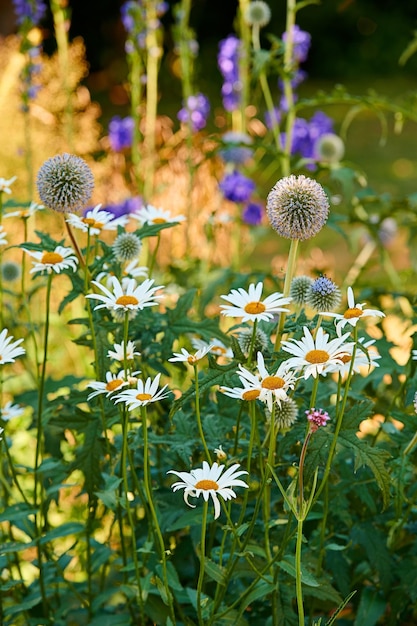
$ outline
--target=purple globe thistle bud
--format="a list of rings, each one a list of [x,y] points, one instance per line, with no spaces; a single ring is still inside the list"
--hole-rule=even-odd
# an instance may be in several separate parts
[[[329,201],[321,185],[317,182],[303,175],[298,176],[292,175],[278,181],[268,195],[266,208],[268,217],[272,227],[279,235],[291,239],[306,240],[317,234],[325,224],[329,214]]]
[[[132,144],[134,128],[134,121],[132,117],[128,116],[124,118],[120,118],[120,116],[113,116],[109,123],[109,139],[112,150],[116,152],[119,152],[126,148],[130,148]]]
[[[224,80],[221,91],[223,99],[223,105],[227,111],[234,111],[239,107],[242,85],[239,76],[239,58],[240,40],[234,34],[219,42],[218,65]]]
[[[142,243],[139,237],[137,237],[134,233],[130,233],[122,233],[118,235],[113,244],[112,248],[115,256],[117,260],[121,262],[130,261],[138,257],[142,248]]]
[[[253,352],[255,353],[260,352],[264,353],[268,349],[270,345],[270,341],[267,333],[258,327],[257,326],[255,333],[255,339],[253,347]],[[246,328],[241,330],[237,336],[237,340],[240,348],[244,355],[248,355],[251,345],[252,341],[253,331],[251,328]]]
[[[113,214],[115,218],[125,215],[136,212],[143,207],[143,202],[141,197],[136,196],[131,198],[128,198],[120,203],[102,206],[102,210],[106,211]]]
[[[242,218],[244,222],[250,225],[256,226],[261,224],[264,213],[263,207],[257,203],[249,202],[244,208],[242,212]]]
[[[267,3],[262,0],[254,0],[247,5],[244,17],[245,21],[251,26],[256,26],[260,28],[266,26],[269,22],[271,18],[271,12],[270,8]]]
[[[308,304],[317,311],[324,311],[322,312],[332,311],[340,305],[341,299],[341,292],[338,286],[329,278],[324,275],[319,277],[312,282],[308,298]]]
[[[45,16],[47,8],[44,0],[13,0],[14,12],[15,10],[17,24],[23,24],[26,20],[34,25],[38,25]]]
[[[322,409],[318,409],[312,408],[305,412],[307,419],[310,423],[310,430],[315,433],[318,429],[318,428],[322,426],[326,426],[327,422],[330,418],[329,413]]]
[[[293,27],[293,57],[295,62],[300,63],[304,62],[307,58],[311,42],[311,35],[307,32],[301,30],[299,26],[296,23]],[[285,32],[282,36],[282,40],[286,42],[288,38],[288,34]]]
[[[197,93],[199,94],[189,96],[183,108],[178,112],[177,117],[181,122],[186,124],[190,123],[193,131],[196,132],[204,128],[210,111],[210,104],[208,99],[203,93]]]
[[[38,172],[36,181],[39,195],[45,206],[59,212],[77,211],[83,208],[90,198],[94,185],[94,179],[90,168],[83,159],[71,154],[66,153],[52,157],[43,163]]]
[[[295,400],[289,397],[286,400],[280,403],[275,403],[275,424],[277,429],[282,430],[287,430],[294,424],[298,417],[298,406]]]
[[[219,186],[225,198],[234,202],[247,202],[255,188],[255,184],[253,181],[237,171],[233,171],[232,173],[227,174],[220,183]]]
[[[344,155],[345,148],[343,140],[337,135],[333,133],[324,133],[318,137],[314,145],[314,158],[318,161],[324,163],[339,163]]]

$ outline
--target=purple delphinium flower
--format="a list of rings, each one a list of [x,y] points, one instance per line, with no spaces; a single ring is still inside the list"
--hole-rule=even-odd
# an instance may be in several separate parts
[[[272,112],[268,110],[267,112],[266,110],[264,117],[265,123],[268,129],[272,129],[275,125],[279,125],[279,124],[281,120],[281,112],[280,108],[276,107],[275,107]]]
[[[254,225],[255,226],[261,224],[264,213],[264,209],[260,204],[256,203],[250,202],[244,208],[242,212],[242,217],[243,221],[250,225]]]
[[[128,198],[119,203],[106,205],[101,206],[102,210],[106,211],[113,214],[115,218],[132,213],[139,211],[143,206],[143,202],[141,196],[137,196]],[[89,210],[91,210],[91,207],[85,211],[85,213]]]
[[[13,0],[14,12],[15,10],[17,24],[23,24],[26,20],[35,25],[39,24],[45,16],[47,8],[44,0]]]
[[[255,188],[255,184],[253,181],[237,171],[233,171],[232,173],[227,174],[220,183],[219,186],[225,198],[234,202],[247,202]]]
[[[307,58],[311,42],[311,35],[307,32],[301,30],[299,26],[296,23],[293,27],[293,59],[298,63],[304,62]],[[282,36],[282,40],[286,43],[288,36],[286,31]]]
[[[230,131],[224,134],[222,138],[224,145],[219,151],[219,155],[225,163],[243,164],[252,157],[253,151],[251,148],[247,147],[252,143],[252,139],[245,133]]]
[[[230,112],[238,108],[240,101],[240,94],[242,87],[239,77],[239,55],[240,39],[233,35],[229,35],[226,39],[221,40],[219,44],[218,63],[219,68],[224,80],[221,91],[222,95],[224,108]]]
[[[119,116],[114,116],[109,123],[109,139],[112,150],[118,152],[126,148],[130,148],[133,140],[134,122],[133,118],[129,116],[122,118]]]
[[[191,123],[192,130],[196,132],[204,128],[206,124],[207,118],[210,111],[210,104],[208,99],[202,92],[195,95],[189,96],[184,106],[180,110],[177,115],[178,119],[183,123]]]
[[[333,131],[333,120],[323,112],[317,111],[309,121],[302,118],[296,118],[294,123],[292,139],[291,154],[298,154],[307,159],[315,159],[315,145],[319,137]],[[282,140],[285,145],[285,133],[282,133]]]

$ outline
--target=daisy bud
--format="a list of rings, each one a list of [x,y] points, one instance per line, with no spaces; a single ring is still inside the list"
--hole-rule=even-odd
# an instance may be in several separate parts
[[[325,312],[334,310],[340,305],[341,299],[341,293],[339,287],[329,278],[325,276],[321,276],[313,281],[308,296],[308,304],[317,311],[321,311]]]
[[[339,163],[344,156],[345,148],[343,140],[337,135],[333,133],[325,133],[317,139],[314,148],[315,158],[319,161],[325,163]]]
[[[278,181],[268,195],[266,209],[272,228],[281,236],[289,239],[306,240],[316,235],[322,228],[326,222],[329,212],[329,201],[321,185],[317,182],[303,175],[292,175]]]
[[[307,276],[299,276],[293,278],[291,283],[290,290],[290,296],[295,304],[301,306],[306,304],[307,302],[311,287],[313,283],[313,279]]]
[[[138,257],[140,253],[142,246],[141,239],[132,233],[121,233],[115,240],[112,247],[114,255],[118,261],[122,262],[126,261],[130,261]]]
[[[218,461],[223,462],[227,459],[227,455],[225,451],[223,450],[221,445],[219,445],[219,447],[213,450],[216,455]]]
[[[17,263],[12,261],[8,261],[1,264],[1,271],[2,277],[4,282],[13,282],[19,279],[21,275],[21,266]]]
[[[71,154],[65,153],[61,155],[57,155],[45,161],[39,170],[37,177],[37,186],[39,195],[42,201],[47,207],[59,212],[75,212],[82,209],[87,203],[90,198],[94,185],[93,175],[90,168],[83,159]]]
[[[271,12],[270,8],[267,3],[262,0],[255,0],[247,6],[244,18],[247,23],[252,26],[264,27],[268,24],[271,18]]]
[[[255,354],[258,352],[264,352],[268,349],[269,345],[269,339],[267,334],[261,329],[257,328],[255,332],[255,339],[253,353]],[[244,329],[238,333],[237,340],[242,351],[244,355],[248,355],[250,349],[253,333],[253,329]]]
[[[277,429],[281,430],[285,430],[290,428],[294,424],[297,419],[298,415],[298,408],[297,403],[293,399],[288,397],[286,401],[279,404],[277,402],[275,405],[275,425]]]

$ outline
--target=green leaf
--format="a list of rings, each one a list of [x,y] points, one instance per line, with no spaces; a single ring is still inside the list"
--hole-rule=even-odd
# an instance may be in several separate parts
[[[76,522],[69,522],[63,524],[44,534],[40,539],[40,544],[45,544],[51,541],[74,534],[79,534],[85,531],[84,524]]]
[[[385,612],[387,604],[386,599],[381,593],[376,590],[365,587],[362,592],[360,601],[355,621],[353,626],[374,626]]]
[[[277,562],[277,565],[283,570],[294,578],[296,578],[296,572],[294,562],[294,558],[288,554],[285,558]],[[301,579],[302,583],[311,587],[318,587],[321,585],[314,576],[303,568],[302,567],[301,575]]]
[[[222,585],[226,585],[226,576],[227,572],[226,568],[222,567],[206,557],[205,561],[204,568],[205,573],[213,580],[218,583]]]
[[[390,489],[391,479],[385,465],[390,455],[387,451],[376,447],[372,447],[367,441],[359,439],[354,432],[347,431],[341,431],[339,434],[338,443],[348,449],[354,451],[355,461],[354,471],[357,471],[360,467],[365,466],[370,468],[379,487],[382,493],[384,509],[388,506],[390,499]]]

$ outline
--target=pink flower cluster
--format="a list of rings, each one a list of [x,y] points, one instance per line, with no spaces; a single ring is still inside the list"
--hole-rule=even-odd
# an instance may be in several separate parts
[[[305,412],[307,417],[311,425],[310,427],[312,432],[316,432],[320,426],[325,426],[330,417],[328,413],[322,409],[312,408]]]

